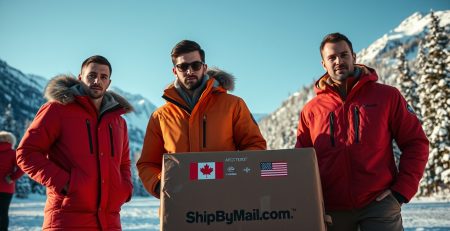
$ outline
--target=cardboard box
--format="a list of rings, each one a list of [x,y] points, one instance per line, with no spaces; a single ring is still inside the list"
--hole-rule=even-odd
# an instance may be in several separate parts
[[[196,230],[227,230],[259,230],[325,230],[323,202],[320,180],[314,148],[301,149],[260,151],[215,152],[164,154],[163,163],[160,224],[163,231]]]

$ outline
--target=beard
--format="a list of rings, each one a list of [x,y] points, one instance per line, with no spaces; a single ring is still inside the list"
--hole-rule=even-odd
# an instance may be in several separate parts
[[[198,79],[193,83],[192,83],[186,80],[185,81],[183,85],[184,85],[186,89],[190,90],[194,90],[198,88],[201,84],[202,80],[197,77],[196,79]]]
[[[87,85],[83,83],[82,85],[83,89],[88,96],[92,99],[99,99],[103,97],[105,93],[103,90],[103,88],[97,85],[95,85],[87,86]]]
[[[194,91],[196,89],[201,86],[204,76],[204,70],[203,72],[200,76],[202,77],[200,77],[197,75],[192,75],[188,76],[183,80],[185,81],[179,81],[184,88],[190,91]],[[195,78],[195,80],[194,81],[190,80],[187,79],[189,78]]]
[[[353,73],[354,69],[352,70],[351,71],[349,66],[344,64],[344,65],[339,66],[339,69],[335,70],[334,69],[332,74],[329,76],[335,81],[341,82],[345,80],[350,76],[354,74]]]

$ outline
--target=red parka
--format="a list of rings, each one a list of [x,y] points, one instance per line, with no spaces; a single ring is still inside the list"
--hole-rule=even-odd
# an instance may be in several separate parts
[[[377,83],[378,76],[373,69],[362,67],[364,72],[348,94],[346,101],[342,100],[338,92],[324,81],[329,77],[327,73],[317,82],[315,90],[318,95],[305,105],[301,113],[298,128],[296,148],[314,147],[317,155],[326,210],[349,210],[363,207],[372,201],[387,188],[402,194],[408,201],[415,195],[427,161],[429,144],[417,117],[408,106],[405,100],[397,89],[393,87]],[[398,170],[395,165],[392,142],[394,138],[402,153]]]
[[[0,192],[13,194],[15,191],[15,181],[23,175],[23,172],[18,167],[16,163],[16,153],[13,149],[13,145],[15,144],[15,137],[11,133],[7,132],[0,132]],[[13,182],[10,185],[4,178],[9,175]]]
[[[30,177],[47,187],[47,198],[45,210],[43,230],[121,230],[120,217],[119,212],[123,204],[131,198],[132,192],[128,136],[126,123],[121,115],[132,110],[131,106],[125,99],[109,91],[104,95],[100,112],[98,112],[89,97],[85,95],[79,81],[74,78],[62,76],[51,80],[46,89],[46,96],[50,101],[41,107],[32,123],[26,132],[17,150],[17,163]],[[63,194],[63,186],[69,184],[67,194]]]

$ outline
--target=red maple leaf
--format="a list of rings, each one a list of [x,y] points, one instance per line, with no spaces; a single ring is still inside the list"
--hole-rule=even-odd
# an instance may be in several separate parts
[[[207,164],[202,168],[199,170],[205,175],[210,175],[213,171],[214,169],[212,168]]]

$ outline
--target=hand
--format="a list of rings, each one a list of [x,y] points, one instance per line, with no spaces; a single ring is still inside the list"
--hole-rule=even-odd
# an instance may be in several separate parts
[[[10,175],[6,175],[4,179],[5,179],[5,180],[8,184],[12,184],[13,182],[13,180],[12,180]]]
[[[376,201],[380,201],[382,200],[390,194],[392,193],[390,189],[385,190],[383,193],[381,193],[376,199]]]

